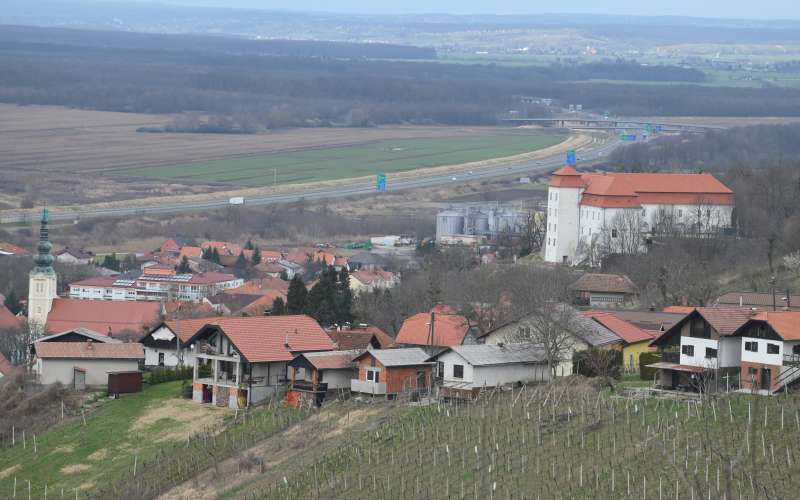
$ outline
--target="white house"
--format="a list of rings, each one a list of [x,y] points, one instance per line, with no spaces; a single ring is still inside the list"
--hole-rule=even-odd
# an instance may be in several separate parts
[[[46,385],[56,383],[74,387],[107,385],[109,373],[138,371],[140,362],[144,359],[143,345],[136,343],[111,342],[106,343],[89,340],[84,342],[64,342],[42,341],[33,343],[34,359],[33,370],[41,384]]]
[[[740,342],[741,351],[741,386],[746,389],[759,390],[771,393],[782,390],[783,388],[800,380],[800,311],[769,311],[755,314],[735,332],[733,340]]]
[[[140,340],[144,347],[146,367],[175,367],[179,365],[194,366],[194,355],[190,345],[186,343],[199,329],[206,325],[214,323],[219,317],[175,320],[165,321],[157,325]]]
[[[694,232],[702,233],[730,227],[734,201],[732,191],[710,174],[634,173],[605,172],[601,173],[582,173],[567,165],[553,173],[548,188],[547,224],[544,258],[546,262],[576,264],[587,259],[595,259],[603,254],[617,252],[630,253],[644,250],[647,236],[666,231]]]
[[[550,379],[550,373],[542,351],[528,344],[518,344],[496,345],[458,345],[448,348],[430,359],[437,362],[437,376],[442,382],[442,390],[444,395],[464,392],[474,395],[482,388],[500,386],[521,382],[546,381]]]
[[[328,336],[315,320],[305,315],[288,316],[222,317],[201,328],[184,343],[192,346],[194,359],[193,390],[193,399],[197,402],[237,408],[261,401],[276,393],[279,388],[286,386],[289,380],[288,363],[301,353],[334,350],[335,346]]]

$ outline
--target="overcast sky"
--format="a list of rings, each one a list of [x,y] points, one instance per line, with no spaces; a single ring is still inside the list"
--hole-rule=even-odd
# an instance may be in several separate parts
[[[301,10],[337,12],[386,13],[394,14],[413,13],[449,13],[460,14],[483,13],[506,14],[570,13],[643,15],[648,16],[671,15],[699,17],[769,19],[800,19],[800,0],[504,0],[489,1],[485,0],[161,0],[162,3],[178,3],[186,5],[196,5]],[[147,0],[156,3],[160,0]]]

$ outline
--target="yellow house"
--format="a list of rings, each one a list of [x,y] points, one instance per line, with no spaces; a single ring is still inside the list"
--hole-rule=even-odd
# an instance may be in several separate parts
[[[654,339],[656,335],[633,324],[620,318],[611,312],[604,312],[588,311],[583,314],[609,329],[623,341],[617,348],[621,349],[623,354],[623,369],[626,371],[633,371],[638,370],[640,353],[654,351],[655,348],[650,347],[650,342]]]

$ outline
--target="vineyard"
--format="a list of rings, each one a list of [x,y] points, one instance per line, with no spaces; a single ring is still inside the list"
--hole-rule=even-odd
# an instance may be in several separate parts
[[[794,473],[800,454],[800,400],[794,396],[769,398],[744,395],[705,401],[628,399],[585,387],[564,384],[521,388],[466,405],[440,404],[421,406],[311,464],[295,476],[240,492],[240,497],[257,498],[641,498],[794,498],[800,481]]]

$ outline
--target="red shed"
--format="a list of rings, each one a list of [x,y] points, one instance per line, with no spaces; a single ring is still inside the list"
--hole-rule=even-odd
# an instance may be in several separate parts
[[[358,378],[351,381],[351,391],[379,395],[394,395],[405,392],[424,392],[430,389],[433,363],[428,361],[430,356],[421,348],[403,348],[399,349],[369,350],[354,359],[358,367]]]
[[[108,395],[114,395],[125,394],[142,392],[142,386],[143,380],[142,372],[138,371],[128,371],[126,372],[112,372],[108,373]]]

